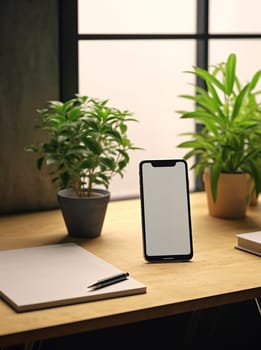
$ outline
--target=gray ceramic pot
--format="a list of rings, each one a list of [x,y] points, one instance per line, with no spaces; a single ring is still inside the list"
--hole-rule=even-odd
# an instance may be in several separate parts
[[[110,192],[105,190],[99,189],[94,189],[94,192],[98,195],[91,197],[77,197],[74,193],[72,189],[62,189],[57,194],[57,199],[62,212],[65,224],[69,235],[74,237],[87,238],[93,238],[98,237],[101,233],[106,212],[108,203],[110,199]]]

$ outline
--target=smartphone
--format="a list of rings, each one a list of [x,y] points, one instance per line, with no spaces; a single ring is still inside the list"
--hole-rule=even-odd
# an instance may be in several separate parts
[[[161,261],[183,261],[190,260],[193,256],[193,250],[190,203],[189,191],[188,168],[186,161],[182,159],[163,159],[159,160],[144,160],[139,163],[140,194],[142,229],[144,256],[146,260],[150,262]]]

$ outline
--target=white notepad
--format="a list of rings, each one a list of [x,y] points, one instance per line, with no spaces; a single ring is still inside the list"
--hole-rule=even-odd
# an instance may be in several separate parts
[[[88,285],[97,280],[123,272],[115,266],[94,255],[75,243],[64,243],[43,246],[0,251],[0,296],[14,308],[17,312],[40,309],[50,307],[117,297],[143,293],[146,293],[146,286],[140,282],[131,277],[125,280],[107,287],[96,290],[89,290]]]

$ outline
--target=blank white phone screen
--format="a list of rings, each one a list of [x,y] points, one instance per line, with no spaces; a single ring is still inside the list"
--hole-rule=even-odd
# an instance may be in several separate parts
[[[187,173],[187,168],[186,163],[177,161],[174,166],[154,166],[150,163],[143,163],[142,167],[143,179],[144,219],[146,253],[150,256],[173,255],[185,255],[190,254],[191,250],[190,225],[190,215]]]

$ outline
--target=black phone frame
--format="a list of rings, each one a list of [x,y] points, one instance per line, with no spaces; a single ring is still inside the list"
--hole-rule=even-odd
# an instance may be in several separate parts
[[[190,261],[193,257],[194,252],[193,251],[192,227],[191,214],[189,188],[188,169],[187,162],[183,159],[147,159],[140,161],[139,166],[139,175],[140,193],[141,215],[142,232],[143,248],[143,254],[146,261],[151,262],[175,262]],[[175,166],[177,162],[181,162],[185,164],[186,182],[187,203],[188,211],[188,216],[189,236],[190,252],[185,255],[181,254],[163,255],[148,255],[146,251],[146,241],[145,218],[145,212],[143,184],[143,174],[142,167],[144,163],[149,163],[156,167],[164,167],[169,166],[167,167]]]

